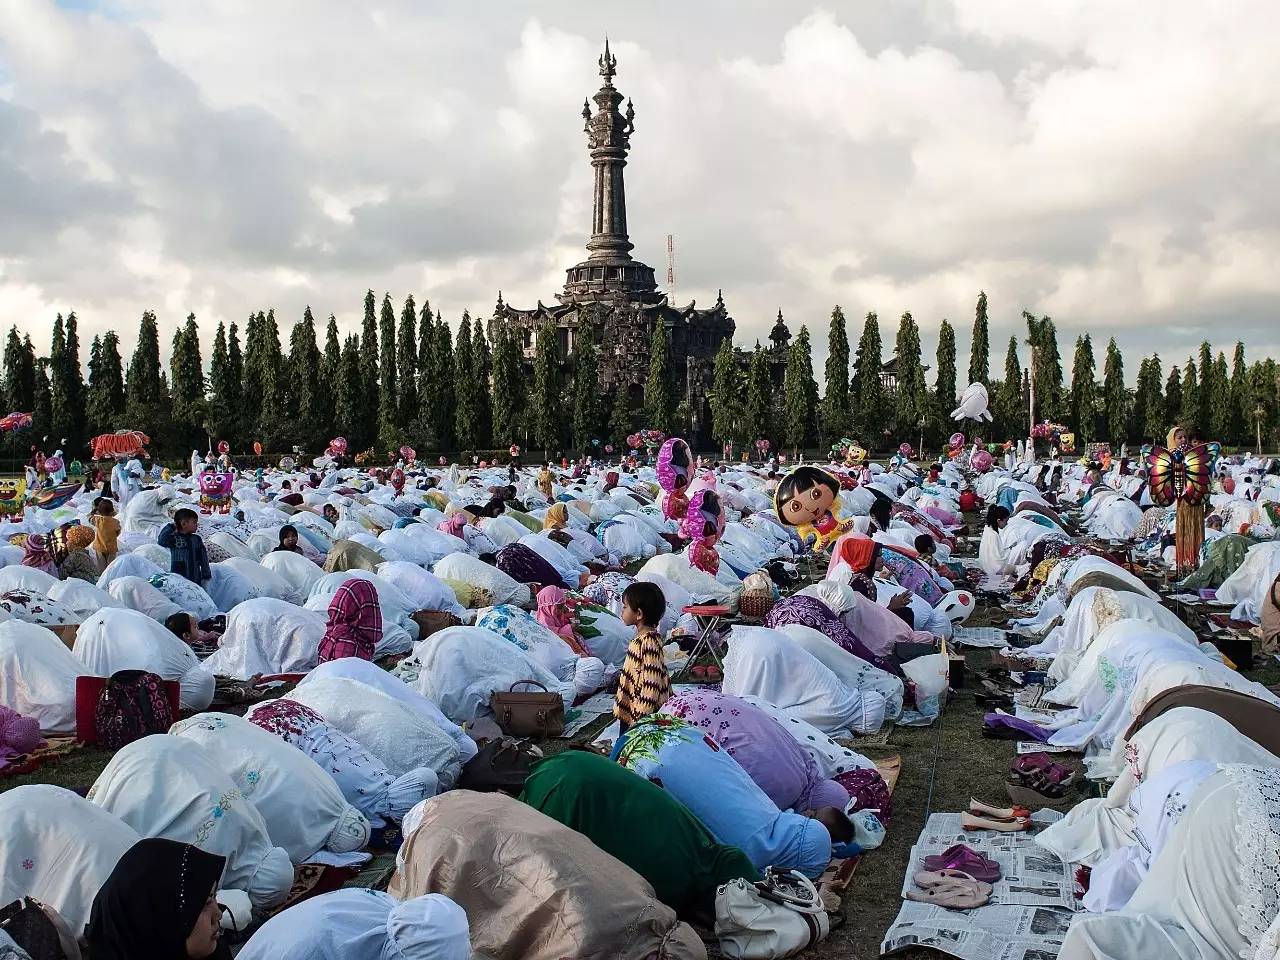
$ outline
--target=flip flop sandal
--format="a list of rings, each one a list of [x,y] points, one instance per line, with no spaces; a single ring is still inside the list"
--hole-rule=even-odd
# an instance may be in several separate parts
[[[972,877],[976,880],[991,883],[999,880],[1002,874],[999,864],[981,854],[964,844],[956,844],[939,854],[925,857],[922,861],[923,868],[927,871],[935,871],[958,870]]]
[[[1000,808],[986,803],[975,798],[971,798],[969,812],[976,815],[993,817],[1003,819],[1025,818],[1030,816],[1030,811],[1024,807]]]
[[[992,891],[991,885],[960,876],[952,877],[944,877],[926,872],[917,873],[913,880],[918,884],[923,878],[930,886],[909,889],[905,896],[908,900],[933,904],[949,909],[967,910],[981,906],[988,902]]]

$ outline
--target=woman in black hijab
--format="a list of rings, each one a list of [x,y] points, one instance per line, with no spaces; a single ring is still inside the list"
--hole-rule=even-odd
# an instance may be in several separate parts
[[[93,960],[138,960],[145,957],[157,960],[230,960],[230,949],[219,940],[220,908],[215,898],[226,860],[190,845],[158,837],[140,840],[123,855],[94,899],[86,937]]]

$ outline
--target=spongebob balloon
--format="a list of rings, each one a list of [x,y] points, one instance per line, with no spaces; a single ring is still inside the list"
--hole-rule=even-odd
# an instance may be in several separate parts
[[[993,418],[989,410],[989,399],[986,387],[980,383],[971,383],[965,389],[960,398],[959,406],[950,413],[954,420],[962,420],[966,419],[991,421]]]
[[[0,480],[0,515],[13,522],[18,522],[22,520],[24,515],[27,484],[25,478],[8,478]]]

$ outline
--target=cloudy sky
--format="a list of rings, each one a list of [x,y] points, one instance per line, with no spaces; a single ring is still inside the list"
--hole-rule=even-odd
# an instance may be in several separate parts
[[[1280,353],[1280,46],[1273,2],[954,0],[810,2],[557,0],[553,3],[293,0],[0,0],[0,323],[28,330],[44,345],[54,313],[75,308],[89,334],[115,327],[131,350],[140,312],[155,309],[165,338],[193,310],[208,342],[217,323],[273,306],[287,328],[306,305],[352,329],[366,288],[428,299],[455,325],[463,309],[488,314],[499,290],[516,306],[551,300],[582,251],[590,221],[590,171],[581,130],[581,102],[600,85],[594,62],[606,33],[618,58],[618,89],[635,100],[636,126],[627,185],[634,252],[665,275],[665,234],[677,240],[677,299],[708,304],[722,287],[743,344],[765,337],[777,310],[814,331],[820,365],[831,305],[842,304],[856,338],[865,311],[878,311],[890,339],[901,311],[913,311],[931,352],[943,316],[958,326],[962,370],[977,290],[989,293],[996,364],[1023,308],[1055,317],[1066,356],[1077,333],[1117,337],[1136,373],[1138,350],[1182,358],[1204,337],[1224,346],[1243,338],[1253,357]]]

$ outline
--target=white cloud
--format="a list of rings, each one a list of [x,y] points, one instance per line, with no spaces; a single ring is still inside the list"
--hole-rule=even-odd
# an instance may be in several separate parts
[[[520,7],[388,0],[372,8],[326,0],[305,5],[219,0],[193,5],[151,0],[104,0],[94,12],[59,8],[52,0],[0,0],[0,197],[0,318],[44,338],[54,311],[77,308],[88,335],[116,326],[129,349],[143,309],[160,310],[163,340],[193,310],[208,340],[216,323],[273,306],[287,328],[306,305],[353,328],[365,288],[428,299],[455,323],[463,308],[486,314],[500,289],[512,304],[551,301],[587,237],[591,176],[578,112],[599,84],[594,62],[606,32],[619,62],[618,87],[635,101],[637,120],[627,184],[635,253],[665,275],[665,234],[677,236],[679,298],[708,303],[722,287],[745,344],[766,336],[776,310],[810,326],[821,366],[829,308],[838,301],[852,321],[876,309],[890,341],[896,316],[910,309],[930,342],[942,316],[958,325],[962,362],[977,289],[990,295],[995,341],[1010,334],[1023,308],[1055,316],[1065,341],[1084,329],[1117,337],[1125,349],[1181,354],[1204,336],[1223,344],[1242,336],[1255,355],[1273,341],[1279,258],[1280,41],[1268,3],[1027,3],[1014,0],[942,0],[862,10],[717,1],[656,11],[571,0],[524,14]]]

